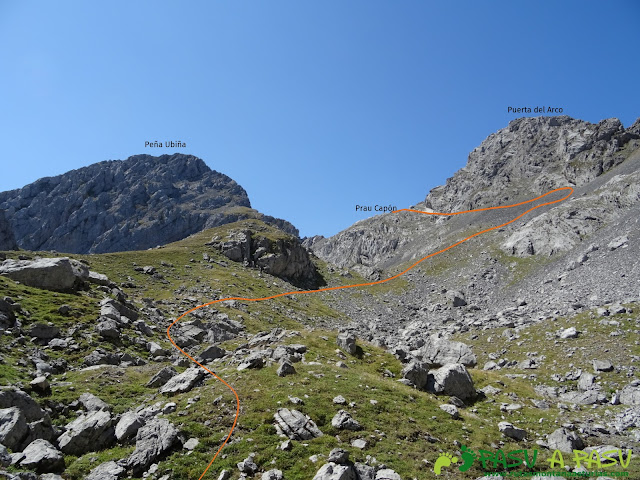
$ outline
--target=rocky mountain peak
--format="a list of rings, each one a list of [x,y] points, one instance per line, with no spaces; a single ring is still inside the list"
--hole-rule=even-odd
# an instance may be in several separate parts
[[[565,116],[551,117],[526,117],[513,120],[508,126],[489,136],[469,154],[467,165],[448,180],[445,185],[434,188],[425,199],[426,206],[437,211],[450,211],[482,207],[495,203],[496,197],[505,202],[531,194],[540,194],[557,187],[569,185],[580,186],[585,184],[624,161],[626,157],[625,149],[630,140],[640,138],[638,122],[626,130],[617,118],[607,119],[595,124]]]
[[[156,157],[142,154],[125,159],[104,161],[54,177],[43,178],[20,189],[0,193],[0,209],[4,209],[19,246],[29,250],[54,250],[72,253],[94,253],[144,249],[178,240],[203,229],[238,220],[243,214],[237,212],[244,207],[245,215],[258,213],[250,210],[251,205],[245,190],[229,177],[209,168],[203,160],[192,155],[176,154]],[[297,229],[287,222],[264,216],[265,221],[272,223],[297,236]]]

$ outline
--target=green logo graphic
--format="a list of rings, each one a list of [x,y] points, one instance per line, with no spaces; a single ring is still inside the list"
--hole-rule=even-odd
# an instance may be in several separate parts
[[[455,457],[448,453],[442,453],[435,462],[434,469],[435,474],[438,475],[440,474],[443,467],[449,467],[453,463],[457,463],[458,459],[459,458]]]

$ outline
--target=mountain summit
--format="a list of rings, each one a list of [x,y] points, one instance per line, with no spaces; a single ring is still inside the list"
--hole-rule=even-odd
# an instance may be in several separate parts
[[[262,215],[252,209],[246,191],[228,176],[210,169],[203,160],[191,155],[176,154],[158,156],[136,155],[124,160],[104,161],[54,177],[43,178],[20,189],[0,193],[0,210],[4,210],[19,246],[28,250],[54,250],[72,253],[99,253],[143,249],[176,241],[204,229],[250,217],[257,217],[297,236],[297,230],[289,222]]]

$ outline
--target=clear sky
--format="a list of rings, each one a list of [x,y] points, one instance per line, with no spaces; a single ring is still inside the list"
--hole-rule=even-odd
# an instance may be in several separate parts
[[[287,219],[299,227],[302,235],[333,234],[369,214],[355,213],[355,204],[408,206],[414,204],[466,163],[468,153],[491,133],[506,126],[517,115],[507,114],[507,106],[560,106],[567,115],[593,122],[616,116],[628,127],[640,114],[639,81],[640,1],[430,1],[419,0],[277,1],[0,1],[0,191],[21,187],[43,176],[51,176],[107,159],[123,159],[134,154],[190,153],[201,157],[212,168],[232,177],[246,189],[254,207],[265,213]],[[180,140],[187,143],[187,149],[144,148],[145,140]]]

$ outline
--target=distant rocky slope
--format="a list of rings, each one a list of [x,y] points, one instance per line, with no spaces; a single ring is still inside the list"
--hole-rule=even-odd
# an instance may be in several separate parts
[[[122,161],[104,161],[54,177],[43,178],[20,189],[0,193],[0,209],[4,209],[19,247],[29,250],[52,250],[74,253],[100,253],[150,248],[179,240],[204,229],[246,218],[259,218],[297,236],[297,229],[286,221],[263,215],[250,208],[250,201],[244,189],[229,177],[211,169],[200,159],[191,155],[175,154],[162,156],[136,155]]]
[[[573,211],[566,219],[558,220],[558,211],[545,216],[546,209],[540,209],[519,224],[525,230],[519,231],[509,230],[511,235],[503,244],[505,252],[521,256],[536,253],[550,254],[571,249],[584,237],[612,221],[638,200],[638,187],[632,176],[637,175],[638,170],[632,159],[640,150],[640,119],[626,130],[617,118],[605,120],[596,125],[566,116],[515,119],[505,128],[490,136],[469,155],[468,163],[442,186],[434,188],[415,208],[443,212],[451,212],[512,203],[535,197],[557,187],[572,186],[580,191],[570,201],[580,203],[579,207],[571,202],[561,208]],[[416,221],[416,214],[385,214],[361,221],[330,238],[314,237],[306,240],[305,245],[321,258],[342,267],[364,266],[370,268],[384,268],[412,259],[442,243],[443,238],[466,229],[470,223],[469,218],[428,217]],[[607,179],[611,182],[606,192],[599,190]],[[605,176],[607,172],[623,174],[625,178]],[[507,218],[496,213],[495,218]],[[447,226],[435,228],[435,224]]]
[[[355,321],[368,323],[381,307],[386,308],[386,321],[396,330],[409,318],[427,318],[433,327],[454,330],[479,315],[486,326],[514,307],[515,299],[524,299],[537,318],[569,314],[577,307],[598,307],[609,302],[623,302],[637,297],[640,280],[640,223],[640,121],[625,129],[617,119],[604,120],[597,125],[563,116],[518,119],[488,138],[470,154],[468,163],[442,186],[433,189],[414,209],[450,212],[499,205],[508,205],[536,197],[558,187],[572,186],[574,194],[562,203],[537,209],[512,224],[478,237],[444,254],[424,262],[418,270],[405,277],[410,286],[405,293],[382,305],[341,305]],[[523,207],[447,217],[422,215],[410,212],[380,215],[360,221],[331,238],[314,237],[306,239],[303,244],[319,257],[340,268],[355,270],[371,279],[384,278],[415,261],[488,227],[501,225],[527,209]],[[455,291],[466,297],[467,307],[451,308],[447,295]],[[427,303],[430,310],[418,315],[411,308]],[[549,195],[544,201],[559,199],[565,195],[565,191]],[[447,312],[446,322],[434,312]]]

